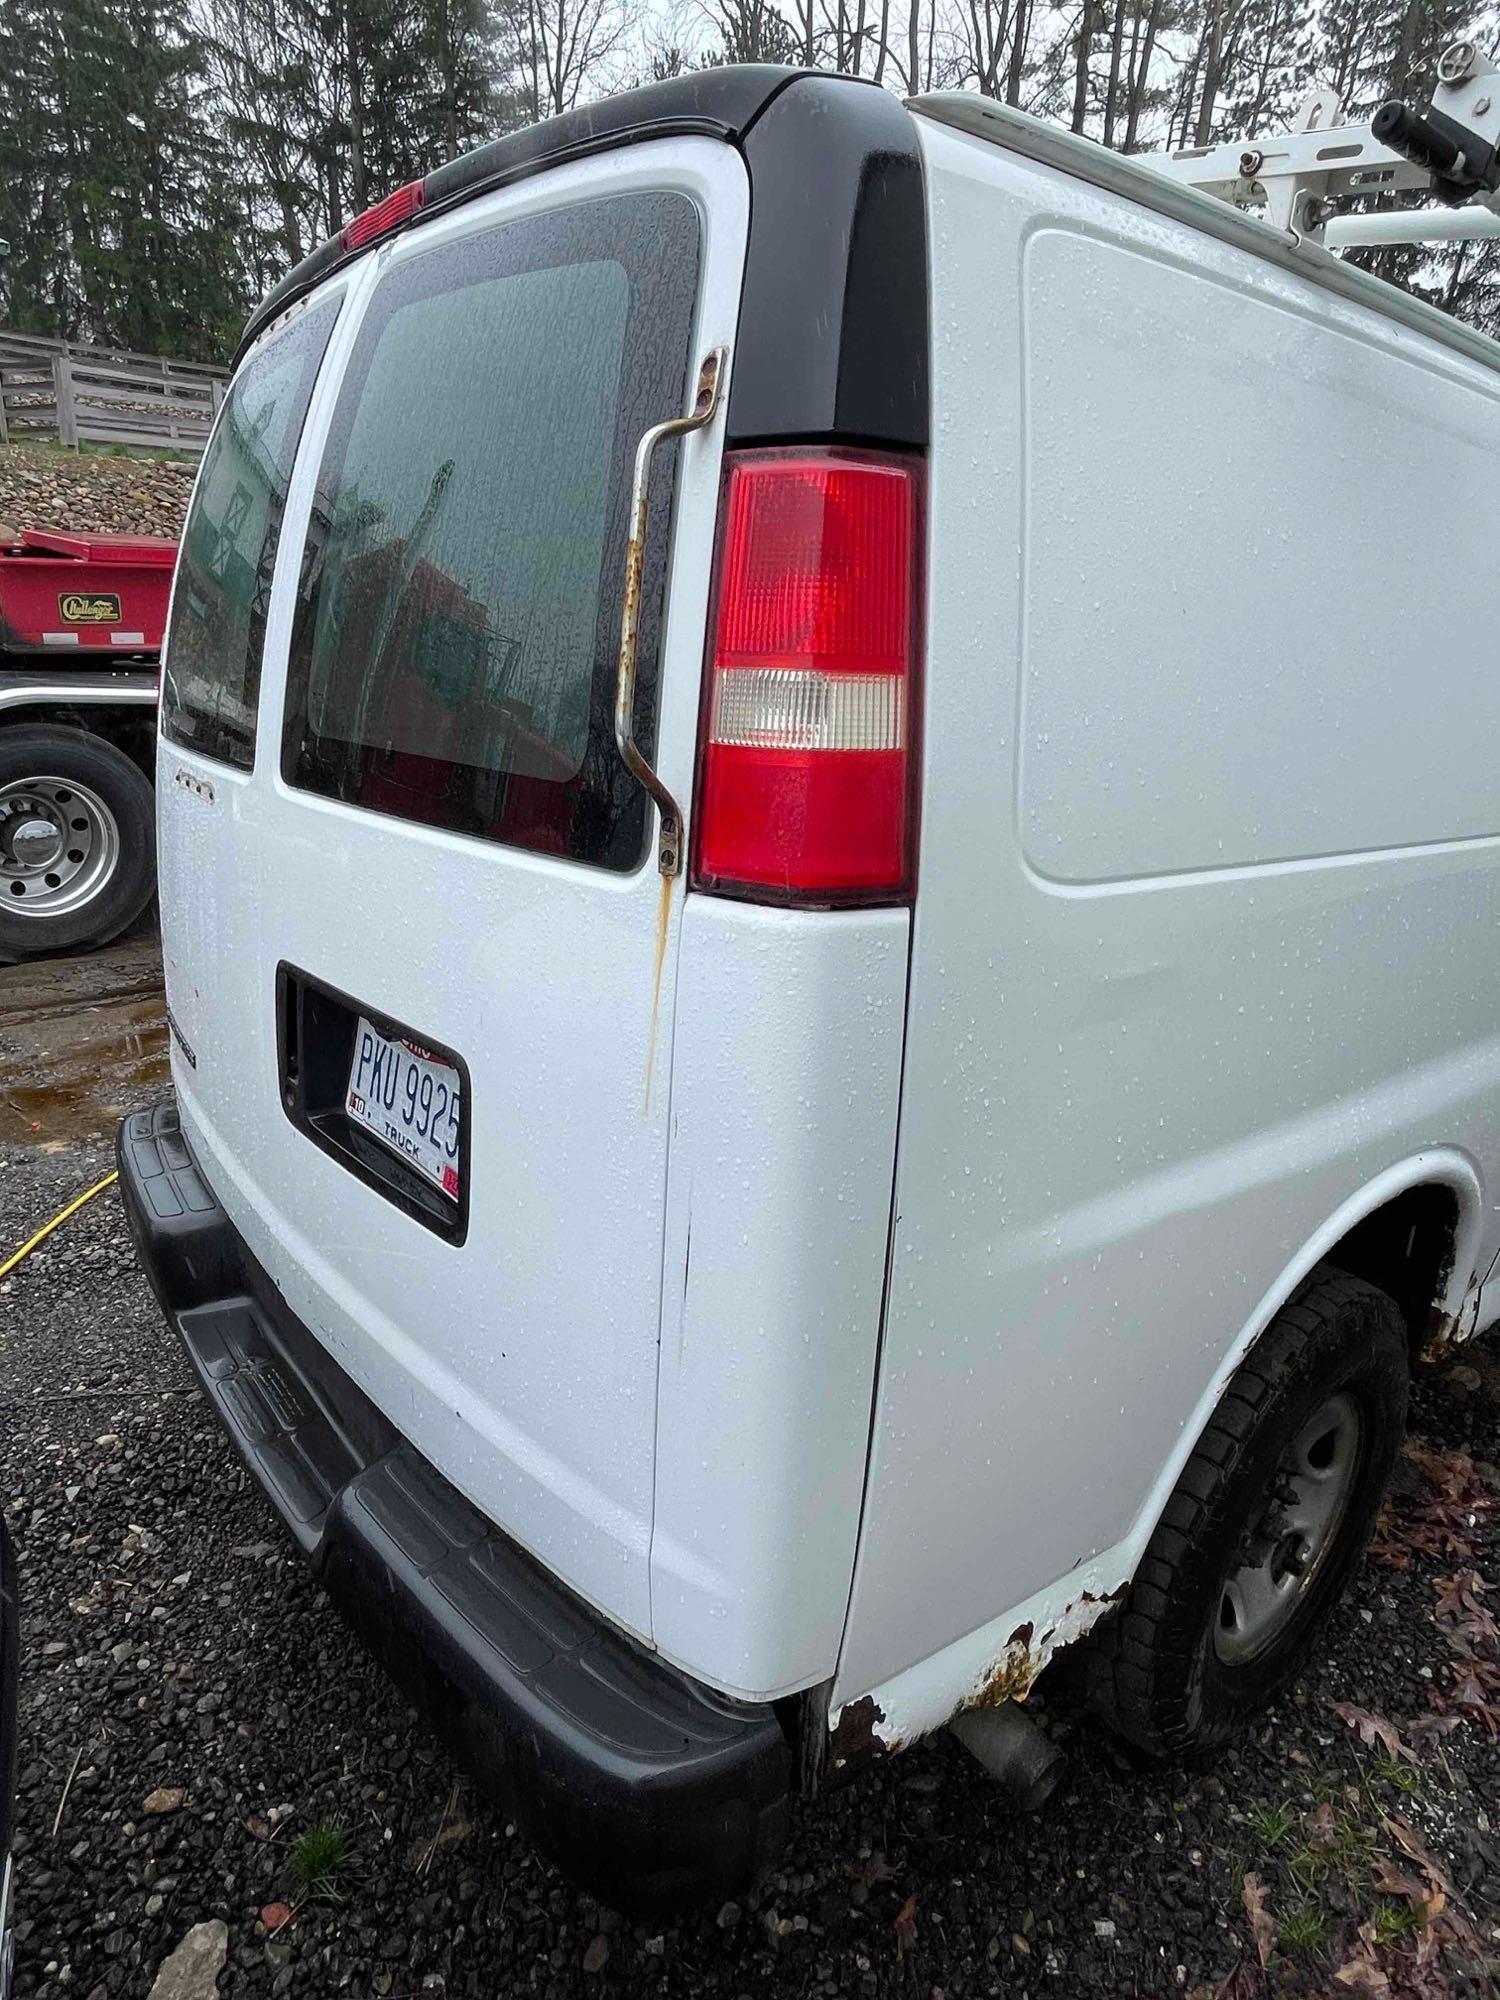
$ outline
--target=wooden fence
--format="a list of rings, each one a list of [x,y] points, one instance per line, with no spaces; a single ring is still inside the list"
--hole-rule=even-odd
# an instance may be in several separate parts
[[[227,386],[228,372],[220,368],[21,334],[0,327],[0,443],[53,438],[74,449],[83,444],[113,444],[201,453]]]

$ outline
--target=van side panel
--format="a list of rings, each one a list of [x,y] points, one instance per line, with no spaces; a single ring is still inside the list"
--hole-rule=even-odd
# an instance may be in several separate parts
[[[1481,639],[1500,619],[1491,501],[1500,479],[1500,385],[1491,373],[1299,278],[1106,193],[921,121],[933,245],[935,439],[930,485],[925,788],[891,1278],[864,1523],[835,1702],[856,1698],[1046,1592],[1054,1605],[1121,1580],[1159,1501],[1158,1481],[1280,1276],[1352,1196],[1431,1147],[1471,1164],[1492,1203],[1500,1145],[1500,1048],[1491,963],[1500,896],[1500,682]],[[1494,1208],[1460,1245],[1482,1270],[1496,1239]]]
[[[765,1699],[830,1677],[837,1660],[857,1537],[889,1225],[909,933],[908,911],[798,912],[693,896],[683,914],[674,1051],[652,1574],[653,1629],[659,1648],[728,1692]]]

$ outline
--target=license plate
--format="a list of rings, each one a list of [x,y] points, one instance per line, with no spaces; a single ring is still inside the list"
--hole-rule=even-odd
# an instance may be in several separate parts
[[[455,1201],[459,1198],[459,1155],[462,1081],[458,1071],[412,1041],[387,1037],[363,1017],[359,1017],[344,1109],[348,1115]]]

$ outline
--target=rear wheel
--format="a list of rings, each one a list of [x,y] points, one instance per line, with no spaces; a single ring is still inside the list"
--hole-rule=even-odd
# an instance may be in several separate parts
[[[1294,1674],[1360,1560],[1404,1432],[1408,1379],[1406,1330],[1394,1301],[1370,1284],[1322,1265],[1303,1283],[1238,1369],[1180,1478],[1119,1612],[1092,1640],[1089,1675],[1092,1704],[1119,1733],[1149,1754],[1166,1755],[1210,1747],[1237,1733]]]
[[[12,961],[107,942],[130,924],[147,905],[155,886],[153,789],[136,765],[113,745],[83,730],[51,725],[21,725],[0,730],[0,959]]]

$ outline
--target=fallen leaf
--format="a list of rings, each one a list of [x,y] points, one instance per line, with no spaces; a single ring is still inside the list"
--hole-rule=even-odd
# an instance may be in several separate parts
[[[1468,1570],[1435,1580],[1436,1601],[1435,1616],[1447,1629],[1446,1636],[1454,1650],[1473,1659],[1493,1660],[1500,1655],[1500,1623],[1479,1601],[1486,1591],[1485,1581],[1476,1571]]]
[[[1412,1565],[1409,1550],[1387,1533],[1378,1531],[1369,1544],[1368,1553],[1372,1559],[1399,1571],[1409,1571]]]
[[[181,1788],[170,1787],[154,1789],[144,1801],[143,1810],[146,1814],[159,1816],[176,1812],[182,1808],[186,1800],[186,1791]]]
[[[1417,1761],[1415,1754],[1403,1740],[1395,1725],[1385,1718],[1347,1702],[1336,1702],[1331,1705],[1333,1711],[1357,1736],[1366,1747],[1374,1747],[1377,1741],[1390,1757],[1413,1763]]]
[[[1369,1994],[1384,1995],[1390,1992],[1390,1980],[1372,1957],[1362,1950],[1358,1955],[1344,1962],[1335,1972],[1333,1976],[1336,1983],[1350,1989]]]
[[[1336,1816],[1331,1802],[1325,1800],[1308,1818],[1308,1846],[1315,1851],[1324,1852],[1332,1848],[1337,1842]]]
[[[582,1966],[585,1973],[596,1974],[603,1970],[609,1956],[609,1939],[602,1933],[594,1936],[583,1957]]]
[[[1492,1738],[1500,1734],[1500,1706],[1493,1697],[1500,1695],[1500,1670],[1494,1669],[1486,1662],[1469,1662],[1453,1676],[1451,1700],[1471,1718],[1481,1723]]]
[[[1457,1902],[1453,1886],[1429,1850],[1411,1826],[1397,1814],[1382,1814],[1382,1823],[1405,1853],[1416,1865],[1428,1889],[1428,1902],[1434,1913],[1434,1921],[1441,1915],[1444,1931],[1469,1946],[1478,1949],[1478,1941],[1472,1928]]]
[[[1018,1933],[1014,1933],[1011,1939],[1013,1947],[1019,1954],[1030,1957],[1031,1953],[1031,1946],[1025,1937]]]
[[[1421,1915],[1424,1929],[1431,1926],[1441,1914],[1446,1904],[1446,1896],[1441,1889],[1429,1889],[1404,1872],[1383,1856],[1377,1862],[1374,1874],[1374,1886],[1380,1893],[1403,1898]]]
[[[1277,1929],[1269,1910],[1265,1888],[1255,1873],[1247,1873],[1243,1880],[1242,1896],[1260,1967],[1266,1968],[1276,1940]]]
[[[1407,1725],[1407,1734],[1419,1748],[1426,1748],[1461,1726],[1461,1718],[1452,1714],[1428,1713],[1417,1717]]]
[[[1435,1579],[1436,1603],[1436,1615],[1439,1619],[1460,1617],[1464,1612],[1476,1609],[1478,1599],[1485,1591],[1484,1581],[1477,1571],[1470,1570]]]
[[[903,1952],[913,1946],[916,1940],[916,1913],[918,1904],[916,1895],[907,1898],[893,1921],[893,1926],[897,1934],[899,1946]]]

